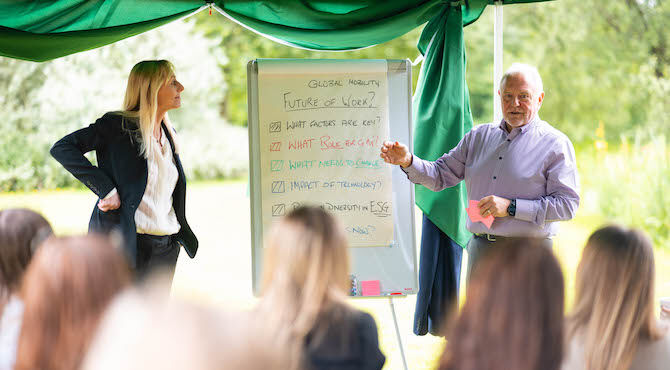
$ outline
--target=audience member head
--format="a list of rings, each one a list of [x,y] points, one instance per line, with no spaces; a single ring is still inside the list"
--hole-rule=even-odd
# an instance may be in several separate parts
[[[562,357],[564,293],[563,276],[558,262],[551,252],[540,240],[523,238],[511,241],[505,244],[498,244],[487,253],[475,268],[467,289],[467,298],[459,317],[452,324],[447,336],[448,342],[440,364],[440,369],[477,370],[484,369],[546,370],[559,369]]]
[[[25,306],[22,329],[19,339],[16,370],[41,369],[74,369],[78,368],[102,314],[114,296],[130,283],[129,269],[119,250],[106,239],[99,236],[78,236],[80,237],[51,238],[38,250],[26,272],[21,291]]]
[[[222,312],[170,299],[149,287],[147,290],[132,289],[119,296],[105,314],[84,361],[82,370],[139,370],[150,369],[173,370],[189,369],[208,370],[231,369],[249,370],[282,369],[281,354],[282,348],[277,347],[259,326],[250,324],[258,319],[244,313]]]
[[[590,236],[582,253],[582,257],[578,267],[576,281],[576,297],[573,311],[568,320],[568,333],[570,338],[578,334],[583,340],[586,369],[628,369],[633,359],[639,339],[657,340],[661,335],[654,314],[654,284],[655,270],[652,243],[642,232],[637,230],[611,225],[598,229]]]
[[[52,234],[52,229],[47,220],[36,212],[26,209],[7,209],[0,211],[0,302],[6,301],[9,296],[18,291],[24,273],[34,253],[39,245]]]
[[[295,209],[279,221],[268,236],[264,258],[262,298],[258,308],[264,312],[264,323],[280,342],[288,346],[294,366],[298,363],[306,336],[311,333],[315,337],[325,330],[317,327],[327,322],[332,323],[347,312],[343,305],[349,285],[348,275],[349,267],[348,243],[342,227],[336,219],[321,208],[310,206]],[[328,319],[319,320],[327,315]]]

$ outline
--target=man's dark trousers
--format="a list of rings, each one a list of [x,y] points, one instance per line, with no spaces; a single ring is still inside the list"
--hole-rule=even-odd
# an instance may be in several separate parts
[[[463,249],[436,226],[424,214],[423,217],[419,272],[419,291],[417,297],[413,331],[417,335],[424,335],[428,332],[434,335],[443,335],[444,323],[448,310],[452,307],[457,307]]]

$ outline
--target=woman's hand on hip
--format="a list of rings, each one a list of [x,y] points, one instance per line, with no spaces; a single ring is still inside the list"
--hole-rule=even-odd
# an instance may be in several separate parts
[[[101,211],[105,212],[117,209],[119,208],[121,204],[119,195],[117,193],[105,199],[100,199],[98,203],[98,207]]]

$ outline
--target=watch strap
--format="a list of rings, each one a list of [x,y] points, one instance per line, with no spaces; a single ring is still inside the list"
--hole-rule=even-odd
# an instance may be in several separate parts
[[[507,214],[508,212],[509,216],[514,217],[516,213],[516,199],[512,199],[507,209]]]

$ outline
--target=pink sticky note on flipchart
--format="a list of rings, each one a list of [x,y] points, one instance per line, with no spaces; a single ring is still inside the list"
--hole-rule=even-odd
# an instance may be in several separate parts
[[[363,296],[377,296],[381,295],[380,292],[380,281],[378,280],[372,280],[370,281],[361,281],[362,293]]]
[[[494,217],[491,215],[484,217],[480,215],[480,211],[478,205],[479,202],[475,200],[469,200],[469,207],[465,209],[468,214],[471,221],[474,222],[481,222],[490,229],[492,224],[494,221]]]

